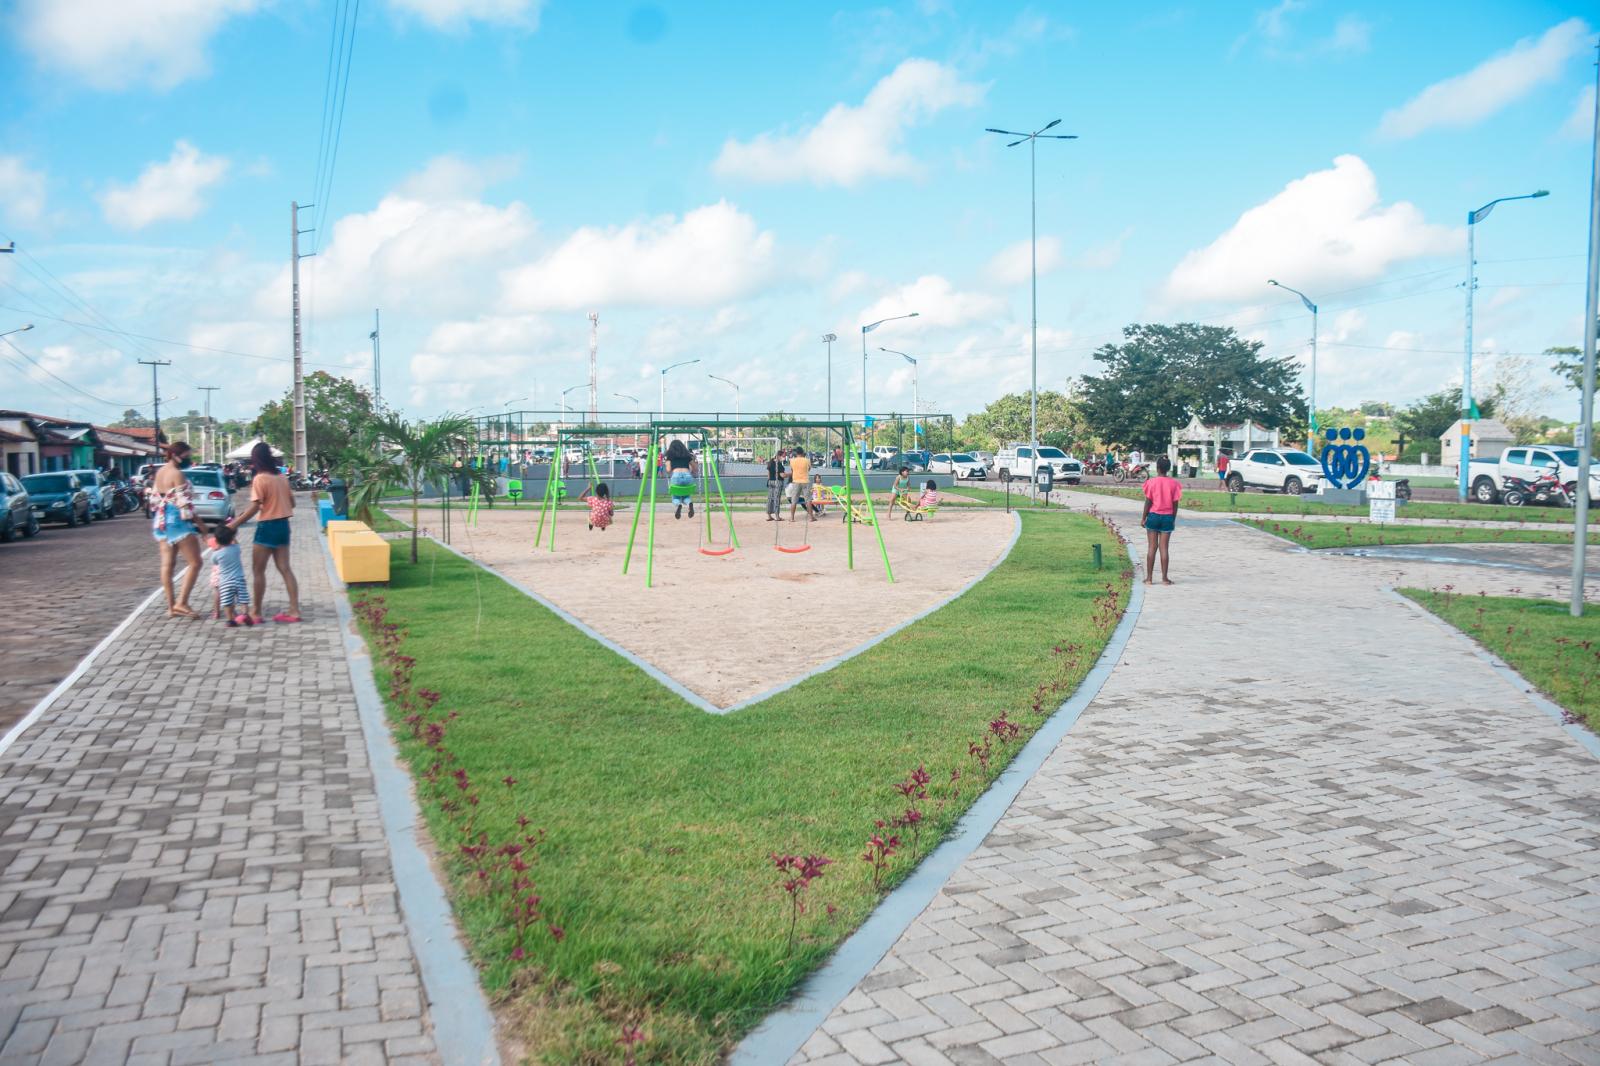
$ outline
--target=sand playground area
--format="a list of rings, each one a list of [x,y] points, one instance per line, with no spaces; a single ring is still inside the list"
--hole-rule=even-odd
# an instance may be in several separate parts
[[[808,552],[788,554],[774,550],[775,529],[787,548],[805,543],[806,522],[769,523],[760,511],[734,511],[733,521],[742,547],[726,556],[700,554],[704,518],[675,520],[665,504],[657,512],[653,587],[645,588],[648,513],[643,515],[628,575],[621,572],[633,511],[619,509],[616,522],[605,532],[587,530],[587,512],[560,511],[554,552],[549,551],[549,528],[538,551],[533,548],[538,507],[481,509],[476,527],[453,523],[451,546],[539,594],[720,709],[772,690],[864,645],[875,636],[942,603],[1000,561],[1012,545],[1018,517],[1004,512],[943,510],[921,522],[879,519],[896,581],[889,583],[871,526],[855,525],[855,570],[847,570],[845,528],[836,511],[810,524]],[[719,510],[713,518],[714,550],[726,547],[726,527]]]

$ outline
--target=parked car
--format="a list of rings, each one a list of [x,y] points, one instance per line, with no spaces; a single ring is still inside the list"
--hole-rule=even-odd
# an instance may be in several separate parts
[[[1469,466],[1469,496],[1477,503],[1499,503],[1504,478],[1513,477],[1529,482],[1553,472],[1569,494],[1575,497],[1577,490],[1579,453],[1577,448],[1561,446],[1516,446],[1508,449],[1497,458],[1471,459]],[[1600,498],[1600,476],[1591,465],[1588,490],[1591,501]]]
[[[1242,492],[1251,487],[1294,495],[1315,491],[1323,478],[1320,461],[1302,449],[1257,448],[1252,449],[1233,459],[1229,464],[1226,486],[1229,491]]]
[[[931,457],[928,467],[928,472],[951,474],[957,479],[981,480],[987,478],[987,467],[972,455],[967,453],[935,453]]]
[[[228,491],[225,477],[220,469],[191,467],[184,472],[191,486],[191,495],[196,516],[209,523],[225,521],[234,517],[234,510],[231,495]]]
[[[995,462],[995,457],[994,453],[983,451],[971,451],[970,453],[973,457],[984,464],[987,469],[993,470]]]
[[[29,492],[18,478],[6,472],[0,472],[0,542],[10,542],[19,534],[25,537],[33,537],[39,531],[39,519],[35,513]]]
[[[32,474],[21,479],[31,499],[34,514],[40,521],[61,522],[70,527],[91,522],[91,504],[89,495],[76,475],[65,472]]]
[[[85,490],[89,493],[91,501],[91,518],[96,519],[109,519],[116,516],[113,487],[100,470],[94,469],[74,469],[67,472],[77,476]]]
[[[1032,446],[1025,444],[1011,444],[1002,449],[995,459],[996,470],[1001,481],[1016,479],[1031,481],[1035,478],[1036,464],[1048,464],[1052,467],[1054,481],[1075,484],[1082,482],[1082,463],[1054,446]]]
[[[886,445],[875,446],[872,450],[877,460],[884,460],[898,454],[898,448]]]
[[[911,451],[907,452],[896,453],[883,460],[880,469],[897,470],[903,465],[913,472],[925,472],[928,468],[929,454],[922,451]]]

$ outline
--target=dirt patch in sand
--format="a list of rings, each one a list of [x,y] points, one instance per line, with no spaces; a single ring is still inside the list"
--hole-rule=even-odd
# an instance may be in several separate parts
[[[480,510],[477,528],[454,527],[452,546],[530,588],[718,707],[729,706],[771,689],[867,642],[874,636],[939,604],[995,564],[1009,548],[1017,518],[998,511],[943,511],[924,522],[883,521],[884,538],[896,580],[889,584],[871,527],[855,526],[855,570],[846,569],[845,526],[832,516],[811,525],[767,522],[758,514],[735,514],[742,549],[718,558],[699,553],[705,523],[673,519],[669,508],[658,511],[653,587],[646,589],[645,515],[628,575],[621,572],[632,512],[621,512],[607,532],[587,531],[585,514],[562,512],[554,552],[533,549],[536,510]],[[774,550],[775,532],[791,548],[810,540],[809,551],[792,555]],[[726,547],[726,529],[718,513],[713,529],[716,548]]]

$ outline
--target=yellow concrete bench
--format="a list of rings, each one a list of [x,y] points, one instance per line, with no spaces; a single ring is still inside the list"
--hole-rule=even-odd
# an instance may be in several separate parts
[[[356,532],[371,532],[370,527],[363,522],[347,520],[331,520],[327,523],[326,530],[330,551],[336,551],[340,536]]]
[[[336,570],[341,580],[347,584],[379,582],[388,582],[390,578],[390,543],[374,533],[369,531],[342,531],[333,552]]]

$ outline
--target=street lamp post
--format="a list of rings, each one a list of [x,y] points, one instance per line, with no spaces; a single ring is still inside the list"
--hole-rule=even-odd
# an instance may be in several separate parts
[[[831,345],[838,339],[836,334],[832,332],[827,332],[821,338],[827,347],[827,419],[831,421]]]
[[[920,430],[919,426],[920,408],[918,377],[918,360],[903,352],[880,347],[880,351],[890,354],[899,355],[913,367],[913,444],[920,449]]]
[[[1050,135],[1045,132],[1059,124],[1061,120],[1057,118],[1033,133],[1023,133],[986,127],[987,132],[1018,138],[1005,147],[1013,147],[1027,141],[1030,147],[1030,243],[1032,323],[1031,330],[1032,367],[1030,399],[1030,444],[1038,446],[1037,419],[1037,283],[1036,188],[1036,143],[1038,139],[1077,139],[1076,135]]]
[[[579,389],[588,387],[588,382],[561,391],[561,400],[563,416],[563,421],[567,421],[569,409],[566,398],[570,393]]]
[[[1312,315],[1313,325],[1311,341],[1310,380],[1308,402],[1308,436],[1307,451],[1315,456],[1316,452],[1317,425],[1316,418],[1317,349],[1318,329],[1318,306],[1303,293],[1296,289],[1283,285],[1278,281],[1269,279],[1268,284],[1296,294]]]
[[[1466,285],[1464,358],[1461,400],[1461,434],[1458,446],[1458,493],[1460,502],[1465,503],[1468,497],[1469,477],[1471,424],[1473,407],[1471,375],[1473,350],[1473,302],[1476,285],[1475,266],[1475,225],[1486,218],[1499,203],[1517,200],[1541,198],[1549,195],[1547,190],[1538,190],[1530,194],[1494,199],[1477,210],[1469,212],[1467,221],[1468,241],[1468,276]]]
[[[638,398],[629,394],[613,393],[614,397],[628,400],[634,403],[636,408],[636,416],[638,415],[640,402]]]
[[[676,368],[699,363],[700,359],[696,358],[669,365],[660,371],[660,406],[661,418],[665,420],[665,381],[667,373]]]
[[[740,388],[737,383],[729,379],[708,373],[708,378],[727,384],[733,387],[735,392],[736,412],[736,424],[742,423],[742,410],[740,396]]]
[[[905,314],[892,316],[861,326],[862,348],[862,374],[861,378],[863,422],[865,428],[865,421],[868,416],[867,397],[867,354],[866,335],[884,323],[908,318],[919,317],[919,311]]]
[[[20,327],[0,333],[0,337],[5,337],[14,334],[28,331],[34,328],[34,324],[30,323]]]

